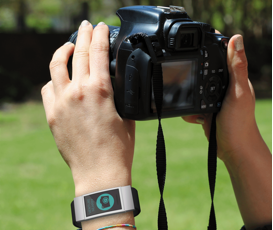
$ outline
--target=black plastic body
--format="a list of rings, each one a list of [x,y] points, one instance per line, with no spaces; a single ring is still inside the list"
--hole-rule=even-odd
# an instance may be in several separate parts
[[[121,117],[136,120],[142,120],[157,119],[157,112],[152,108],[153,99],[152,84],[153,64],[191,60],[195,62],[195,74],[193,76],[193,102],[191,106],[185,107],[177,107],[166,110],[162,109],[162,118],[208,113],[219,112],[227,88],[229,79],[226,59],[228,38],[220,34],[215,33],[215,30],[209,24],[192,21],[189,17],[186,12],[170,12],[154,6],[134,6],[118,9],[117,14],[121,22],[121,28],[109,26],[111,47],[110,52],[110,74],[115,76],[112,80],[114,91],[114,95],[116,108]],[[194,37],[191,45],[181,48],[177,41],[184,33]],[[130,36],[141,33],[145,35],[138,41],[129,40]],[[71,36],[70,41],[75,42],[75,34]],[[179,30],[181,35],[177,35],[176,30]]]

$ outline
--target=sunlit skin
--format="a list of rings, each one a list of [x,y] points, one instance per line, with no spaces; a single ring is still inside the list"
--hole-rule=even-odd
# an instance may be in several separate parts
[[[230,81],[226,96],[223,102],[222,108],[217,117],[216,123],[217,127],[217,136],[218,156],[225,164],[230,175],[239,208],[247,230],[251,230],[272,222],[272,157],[268,148],[262,138],[258,129],[255,118],[255,94],[251,83],[248,78],[247,61],[245,54],[242,37],[241,35],[236,35],[231,38],[228,48],[228,68],[230,75]],[[209,138],[212,115],[195,115],[193,116],[183,117],[184,120],[191,123],[202,124],[206,137]]]
[[[71,170],[75,186],[75,195],[80,196],[84,194],[120,186],[131,185],[131,171],[133,159],[135,138],[135,121],[122,119],[116,111],[113,98],[113,91],[110,79],[109,66],[109,28],[101,22],[94,30],[90,22],[84,21],[79,29],[76,47],[71,43],[66,44],[59,48],[54,54],[50,65],[51,81],[43,87],[42,92],[44,106],[48,123],[52,132],[57,146],[63,158]],[[239,207],[247,230],[252,230],[271,221],[271,155],[259,133],[255,120],[254,112],[255,102],[253,90],[247,76],[247,61],[245,55],[241,35],[236,35],[231,38],[228,49],[228,64],[230,75],[230,84],[222,109],[217,118],[217,129],[218,157],[223,160],[230,174]],[[133,212],[127,212],[82,222],[83,230],[92,230],[109,225],[125,223],[134,224]],[[209,135],[210,117],[197,115],[183,118],[188,122],[197,123],[202,122],[206,137]],[[68,59],[74,53],[72,66],[73,70],[71,81],[69,78],[67,67]],[[131,230],[130,227],[116,228],[116,230]]]

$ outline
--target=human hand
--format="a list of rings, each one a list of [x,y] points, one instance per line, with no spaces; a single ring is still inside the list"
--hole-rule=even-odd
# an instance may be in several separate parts
[[[77,196],[108,188],[129,185],[131,184],[131,171],[134,149],[135,129],[135,125],[134,121],[128,120],[123,120],[116,111],[113,98],[113,91],[110,78],[109,67],[109,29],[104,23],[98,25],[94,30],[92,25],[88,22],[84,21],[79,29],[76,47],[71,43],[66,44],[59,48],[55,53],[50,64],[50,70],[52,81],[43,87],[42,92],[43,99],[47,120],[58,148],[63,158],[71,169],[74,181]],[[74,51],[72,80],[70,80],[67,68],[68,60]]]
[[[221,110],[218,114],[216,119],[217,129],[217,136],[218,156],[221,160],[225,161],[229,158],[236,152],[244,145],[248,145],[249,142],[253,141],[253,135],[258,132],[258,131],[255,119],[255,97],[253,88],[248,78],[248,74],[247,65],[248,65],[243,43],[243,39],[241,35],[235,35],[229,41],[227,57],[227,63],[230,77],[229,86],[226,93]],[[184,120],[191,123],[202,124],[206,137],[209,138],[212,114],[208,115],[196,115],[183,117]]]

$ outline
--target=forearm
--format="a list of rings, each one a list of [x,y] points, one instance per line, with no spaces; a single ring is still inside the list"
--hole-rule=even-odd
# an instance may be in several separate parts
[[[245,143],[242,143],[242,148],[238,149],[233,155],[224,162],[230,175],[231,180],[239,208],[247,230],[251,230],[272,222],[272,157],[270,152],[259,133],[257,126],[255,126],[253,132],[248,136],[250,136],[249,140],[245,140]]]

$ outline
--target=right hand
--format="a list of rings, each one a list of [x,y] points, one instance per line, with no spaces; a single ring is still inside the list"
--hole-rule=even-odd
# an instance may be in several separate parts
[[[248,72],[247,67],[248,65],[243,43],[243,39],[241,35],[235,35],[229,41],[227,57],[227,62],[230,79],[229,86],[226,93],[221,110],[218,114],[216,119],[217,129],[217,135],[218,157],[225,162],[228,158],[232,157],[232,154],[239,151],[244,146],[250,144],[254,141],[254,136],[258,133],[259,134],[255,119],[255,97],[253,88],[248,78]],[[197,115],[182,117],[185,121],[198,124],[200,120],[204,119],[204,124],[202,124],[206,136],[209,140],[212,114],[208,115]]]

